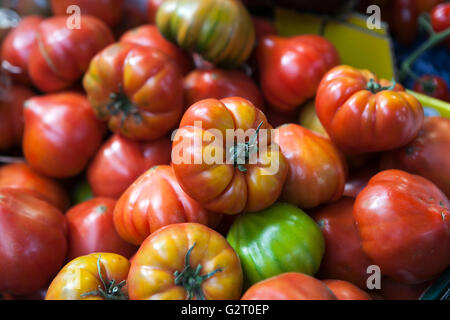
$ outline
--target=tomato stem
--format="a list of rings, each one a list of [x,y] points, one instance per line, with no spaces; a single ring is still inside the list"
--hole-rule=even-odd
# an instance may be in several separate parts
[[[367,84],[367,85],[366,89],[370,91],[374,94],[384,90],[392,90],[395,88],[396,84],[395,80],[392,80],[392,84],[389,86],[382,86],[378,83],[372,78],[371,78]]]
[[[109,113],[114,116],[120,114],[121,114],[121,119],[120,126],[122,127],[126,119],[130,116],[134,118],[137,123],[142,123],[142,117],[139,112],[139,110],[129,99],[120,85],[118,93],[110,93],[110,103],[106,107]]]
[[[248,142],[242,143],[235,143],[235,145],[231,147],[231,160],[235,166],[237,166],[240,171],[245,173],[247,170],[244,165],[247,164],[250,158],[250,156],[258,150],[256,142],[258,137],[259,131],[264,121],[261,121],[257,128],[255,132],[250,138]]]
[[[199,263],[195,269],[191,266],[190,262],[190,258],[192,251],[197,243],[194,243],[189,249],[186,254],[185,259],[185,266],[183,270],[174,272],[175,279],[174,281],[175,285],[184,287],[188,294],[188,300],[190,300],[194,297],[199,300],[206,300],[201,286],[204,281],[210,278],[215,274],[222,271],[221,267],[217,269],[204,275],[200,275],[202,267]]]
[[[122,287],[125,286],[126,282],[125,280],[121,281],[122,282],[116,284],[115,280],[110,280],[108,284],[104,279],[101,270],[101,255],[99,255],[97,261],[97,268],[99,277],[103,285],[99,285],[97,290],[88,292],[81,294],[81,297],[92,296],[99,296],[107,300],[128,300],[128,296],[121,291]]]

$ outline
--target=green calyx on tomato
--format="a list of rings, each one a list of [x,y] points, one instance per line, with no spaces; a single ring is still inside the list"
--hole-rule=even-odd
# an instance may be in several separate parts
[[[132,116],[137,124],[142,123],[142,117],[139,112],[139,109],[131,102],[127,96],[123,91],[121,86],[118,93],[110,93],[110,99],[111,101],[106,107],[109,113],[113,116],[121,114],[121,127],[128,117]]]
[[[123,293],[121,289],[126,285],[126,281],[124,280],[117,284],[115,280],[110,280],[107,284],[103,276],[101,270],[101,255],[99,255],[97,261],[97,268],[99,277],[103,286],[99,285],[98,290],[87,292],[82,294],[81,297],[94,296],[99,296],[107,300],[128,300],[127,295]]]
[[[318,224],[298,207],[285,203],[277,203],[262,211],[251,213],[246,213],[236,219],[227,236],[227,240],[239,256],[243,270],[246,284],[248,286],[271,277],[287,272],[298,272],[313,275],[318,271],[325,249],[324,238]]]
[[[396,84],[395,80],[393,80],[391,85],[389,86],[383,86],[375,81],[372,77],[367,84],[367,85],[366,89],[370,91],[374,94],[385,90],[392,90],[395,88]]]
[[[204,281],[210,278],[215,274],[222,271],[221,267],[212,271],[207,274],[201,276],[200,273],[203,266],[199,264],[194,270],[190,263],[190,257],[191,253],[195,246],[195,242],[189,249],[186,254],[185,259],[185,268],[181,272],[176,270],[174,274],[175,278],[174,281],[175,285],[184,287],[188,293],[188,300],[190,300],[194,297],[200,300],[206,300],[201,286]]]
[[[237,166],[240,171],[245,173],[247,170],[244,165],[248,163],[251,155],[258,151],[256,140],[258,136],[261,127],[264,121],[261,121],[257,128],[255,132],[247,142],[243,143],[235,143],[230,149],[232,156],[232,160],[235,167]]]

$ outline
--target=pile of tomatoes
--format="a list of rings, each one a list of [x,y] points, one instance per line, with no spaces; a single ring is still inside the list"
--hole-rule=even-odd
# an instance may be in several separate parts
[[[3,299],[297,299],[301,300],[320,299],[415,299],[450,266],[450,120],[442,117],[425,117],[422,104],[399,83],[378,78],[373,72],[341,64],[334,45],[319,35],[280,37],[270,21],[251,16],[240,0],[189,0],[109,1],[52,0],[52,17],[29,15],[7,34],[1,45],[2,71],[0,93],[0,242],[0,293]],[[253,133],[239,143],[235,136],[249,130]],[[135,8],[145,2],[149,15]],[[81,7],[81,13],[76,11],[67,12],[70,5]],[[203,155],[208,154],[216,161],[206,160]]]

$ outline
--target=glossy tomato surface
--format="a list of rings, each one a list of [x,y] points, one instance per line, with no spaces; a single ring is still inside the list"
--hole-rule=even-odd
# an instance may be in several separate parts
[[[287,172],[286,162],[277,145],[272,139],[273,131],[264,114],[249,101],[239,97],[233,97],[220,100],[212,99],[201,100],[193,105],[185,112],[175,136],[172,149],[172,166],[178,181],[183,189],[187,194],[201,203],[209,210],[229,214],[234,214],[246,211],[255,211],[263,209],[275,202],[280,194]],[[255,142],[249,142],[252,135]]]
[[[445,101],[450,102],[450,93],[448,85],[446,81],[441,77],[433,75],[424,75],[419,78],[420,81],[416,81],[413,87],[414,91],[425,94],[438,99]],[[449,17],[450,20],[450,14]]]
[[[449,28],[450,26],[450,4],[448,3],[442,3],[434,8],[431,12],[431,23],[433,28],[436,32],[440,32],[445,30]],[[450,50],[450,37],[447,37],[445,40],[446,45]]]
[[[315,133],[296,124],[285,124],[276,129],[279,134],[276,140],[288,164],[288,175],[283,189],[282,196],[283,200],[305,209],[313,208],[323,203],[333,202],[339,199],[342,195],[347,174],[347,169],[344,157],[340,153],[328,138],[322,136]]]
[[[114,226],[113,219],[113,210],[117,200],[99,197],[88,200],[77,205],[67,211],[66,216],[69,228],[69,246],[66,260],[70,261],[75,258],[97,252],[106,252],[118,254],[128,258],[137,251],[136,247],[123,240],[118,234]]]
[[[95,196],[119,198],[126,189],[143,173],[155,165],[166,164],[170,164],[171,144],[170,139],[165,137],[156,140],[145,142],[137,142],[124,137],[118,134],[113,134],[101,147],[89,165],[87,172],[87,178]]]
[[[292,273],[284,273],[257,283],[248,289],[243,295],[242,300],[337,300],[336,296],[333,293],[323,282],[305,274],[290,272]]]
[[[305,35],[290,37],[281,37],[274,35],[270,35],[260,39],[257,50],[257,55],[260,77],[261,88],[264,96],[273,107],[281,111],[288,112],[296,109],[307,100],[314,96],[322,76],[330,69],[339,63],[339,57],[337,52],[333,45],[323,37],[315,35]]]
[[[339,300],[372,300],[372,298],[365,292],[353,284],[349,282],[340,280],[325,280],[323,281]]]
[[[345,65],[341,65],[330,70],[323,78],[320,83],[315,100],[317,114],[322,124],[333,142],[342,150],[350,154],[388,150],[400,147],[412,141],[417,135],[423,123],[424,116],[422,106],[416,98],[409,94],[398,84],[394,86],[385,80],[378,80],[374,74],[367,70],[361,70]]]
[[[56,208],[40,198],[40,195],[30,190],[4,188],[0,190],[0,292],[4,292],[17,295],[30,294],[46,286],[62,265],[67,251],[67,225],[64,215]]]
[[[386,170],[375,175],[357,197],[354,206],[353,212],[361,239],[363,250],[374,263],[379,266],[383,274],[401,282],[412,284],[423,282],[431,279],[444,270],[450,265],[450,203],[446,196],[430,181],[420,176],[410,174],[400,170]]]
[[[167,226],[150,235],[143,243],[133,259],[128,278],[129,297],[133,300],[184,300],[189,299],[204,300],[235,300],[240,298],[242,287],[242,272],[238,256],[223,237],[218,233],[203,225],[195,223],[181,223]]]
[[[114,37],[108,27],[100,20],[94,17],[81,15],[80,20],[81,28],[67,28],[68,18],[63,16],[57,17],[53,17],[46,19],[40,23],[37,29],[37,40],[34,45],[28,61],[28,69],[33,85],[42,91],[47,92],[52,92],[68,88],[78,80],[88,68],[90,61],[95,55],[95,54],[114,41]]]
[[[130,265],[129,261],[124,257],[118,254],[101,252],[79,257],[71,261],[63,267],[52,281],[48,289],[45,299],[48,300],[119,300],[126,299],[127,293],[126,281]],[[99,293],[99,288],[106,292],[111,291],[115,293],[107,295]],[[117,291],[113,291],[113,287],[117,287]]]
[[[252,285],[260,281],[285,272],[299,272],[311,275],[315,274],[319,268],[325,248],[324,238],[317,224],[306,213],[294,206],[284,203],[277,203],[272,206],[259,212],[243,214],[234,221],[227,236],[227,240],[239,255],[244,273],[246,285]]]
[[[41,173],[51,177],[62,178],[74,176],[80,173],[86,166],[91,157],[95,154],[102,140],[105,128],[95,115],[88,101],[84,95],[73,92],[64,92],[34,97],[26,101],[24,110],[25,122],[25,128],[23,142],[23,150],[26,160],[32,168]]]
[[[93,109],[100,118],[107,121],[111,130],[133,140],[152,140],[163,136],[179,122],[183,108],[183,86],[181,73],[176,65],[163,53],[157,49],[124,42],[118,42],[106,48],[93,58],[83,80],[83,85]]]
[[[209,215],[221,215],[217,213],[213,214],[208,213],[199,203],[188,196],[179,185],[170,166],[166,165],[162,165],[153,167],[140,176],[125,192],[119,199],[114,210],[114,222],[116,229],[122,238],[131,243],[139,245],[152,233],[164,226],[171,224],[186,222],[194,222],[201,223],[206,225],[214,220],[209,221]]]

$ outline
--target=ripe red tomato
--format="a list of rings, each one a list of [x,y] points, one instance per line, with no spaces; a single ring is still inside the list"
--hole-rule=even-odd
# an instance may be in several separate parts
[[[441,117],[430,117],[425,119],[424,124],[417,138],[407,145],[399,149],[383,154],[381,160],[381,168],[386,169],[390,169],[394,168],[404,170],[411,173],[420,175],[428,179],[437,185],[446,196],[450,198],[450,162],[448,161],[450,154],[450,119]]]
[[[341,279],[352,283],[361,288],[368,288],[366,283],[368,276],[367,271],[367,267],[372,264],[364,252],[362,251],[360,238],[355,223],[352,212],[353,210],[354,199],[345,197],[335,203],[321,207],[310,213],[317,222],[320,227],[325,239],[325,253],[317,276],[322,279]]]
[[[67,17],[58,16],[49,18],[40,23],[37,30],[37,40],[32,49],[28,62],[28,68],[29,74],[34,85],[42,91],[47,92],[56,91],[70,87],[73,84],[82,76],[87,69],[90,61],[95,54],[114,41],[114,37],[108,27],[100,20],[94,17],[81,15],[80,22],[82,28],[68,28],[67,24],[68,22]]]
[[[315,207],[323,203],[333,202],[339,199],[342,195],[344,188],[347,172],[345,161],[343,157],[328,138],[322,136],[300,126],[295,124],[285,124],[276,129],[279,134],[276,139],[281,151],[285,158],[289,168],[287,178],[283,188],[282,197],[284,200],[301,208],[307,209]]]
[[[160,33],[156,26],[152,25],[144,25],[128,31],[120,38],[120,42],[125,42],[137,44],[158,49],[171,58],[180,69],[180,70],[183,75],[187,74],[193,67],[192,58],[173,43],[165,39]]]
[[[137,251],[137,247],[134,246],[125,241],[120,237],[115,229],[113,221],[113,212],[116,201],[110,198],[104,198],[98,197],[81,203],[71,208],[66,214],[68,225],[68,252],[66,260],[69,261],[81,256],[97,252],[102,252],[115,253],[123,256],[129,258]]]
[[[209,221],[210,214],[196,201],[189,197],[181,188],[176,180],[171,167],[166,165],[162,165],[153,167],[138,178],[126,191],[119,199],[114,210],[114,223],[117,231],[122,238],[130,243],[138,245],[142,243],[151,233],[164,226],[171,224],[186,222],[196,222],[207,225]]]
[[[220,100],[212,99],[201,100],[190,107],[185,113],[176,134],[172,148],[172,166],[178,181],[186,193],[212,211],[230,214],[236,214],[244,211],[251,212],[262,210],[275,202],[280,194],[287,174],[288,168],[284,157],[276,144],[272,139],[272,129],[264,114],[249,101],[239,97],[232,97]],[[263,134],[263,138],[255,131],[258,127]],[[249,131],[255,141],[250,143]]]
[[[25,101],[34,95],[32,91],[25,87],[17,85],[8,86],[4,87],[0,87],[0,150],[5,150],[21,144],[24,130],[23,109]]]
[[[258,88],[252,80],[243,72],[239,70],[228,70],[214,69],[206,70],[196,69],[188,74],[185,78],[184,85],[185,103],[188,107],[201,100],[209,98],[219,99],[238,96],[248,100],[259,109],[264,110],[264,100]]]
[[[323,281],[339,300],[372,300],[372,298],[364,291],[359,288],[353,284],[349,282],[341,280],[325,280]]]
[[[398,84],[393,89],[390,83],[382,79],[378,81],[375,75],[367,70],[360,70],[350,66],[342,65],[331,69],[322,79],[316,95],[316,109],[319,119],[333,142],[342,150],[350,154],[388,150],[400,147],[412,141],[417,135],[423,123],[424,115],[422,106],[416,98],[409,94]]]
[[[413,87],[414,91],[422,93],[444,101],[450,102],[450,94],[449,89],[445,80],[439,76],[431,75],[424,75],[419,78],[423,81],[429,83],[425,85],[418,81],[415,82]]]
[[[159,7],[163,2],[165,0],[148,0],[148,18],[150,23],[155,24],[156,22],[156,13]]]
[[[264,96],[273,107],[281,111],[289,112],[296,109],[303,103],[314,96],[322,76],[330,69],[339,63],[338,53],[332,44],[324,38],[316,35],[304,35],[286,38],[280,37],[272,35],[261,38],[257,51],[257,56],[259,68],[261,88]]]
[[[433,28],[436,32],[440,32],[450,27],[450,3],[442,3],[434,8],[431,13],[431,23]],[[447,37],[445,40],[446,43],[448,48],[450,49],[450,37]]]
[[[355,202],[353,212],[361,239],[363,250],[374,263],[379,266],[383,274],[391,277],[395,280],[410,284],[420,283],[431,279],[444,270],[450,265],[450,203],[446,196],[430,181],[422,177],[398,170],[385,170],[372,177],[367,186],[358,195]]]
[[[392,17],[390,26],[395,37],[401,44],[407,46],[411,44],[416,38],[418,31],[418,17],[420,12],[417,7],[416,0],[394,0],[394,4],[392,10]]]
[[[80,173],[86,166],[90,158],[94,155],[101,143],[105,127],[96,117],[85,96],[79,93],[65,92],[64,93],[50,94],[29,99],[25,104],[24,114],[25,118],[25,126],[23,142],[23,151],[29,165],[39,172],[51,177],[61,178],[74,176]]]
[[[13,77],[14,80],[26,84],[30,83],[28,72],[28,62],[30,54],[36,40],[38,26],[43,19],[43,17],[37,16],[27,16],[22,19],[18,26],[17,26],[9,32],[4,41],[2,47],[1,57],[2,63],[2,68]]]
[[[38,193],[50,203],[62,211],[66,210],[69,206],[69,199],[68,195],[61,185],[51,179],[41,175],[24,163],[17,163],[15,164],[11,164],[0,167],[0,188],[8,187],[9,188],[15,188],[31,190]]]
[[[259,282],[250,287],[244,294],[241,299],[244,300],[336,300],[337,298],[333,293],[323,282],[305,274],[297,273],[284,273]]]
[[[0,193],[0,291],[16,295],[30,294],[46,286],[62,265],[66,254],[67,246],[66,236],[67,232],[67,225],[64,215],[57,209],[47,202],[40,199],[38,194],[24,189],[1,188]]]
[[[51,0],[51,5],[52,11],[55,16],[65,16],[67,17],[74,12],[66,12],[70,5],[74,5],[78,6],[81,10],[80,10],[83,15],[90,15],[95,17],[101,20],[107,24],[113,26],[117,24],[121,18],[123,5],[124,0],[103,0],[99,1],[85,0]]]
[[[119,198],[126,189],[143,173],[155,165],[166,164],[170,164],[171,144],[170,138],[165,137],[147,142],[139,142],[130,140],[118,134],[114,134],[99,150],[94,158],[89,165],[87,173],[87,178],[94,194],[98,196],[115,198]]]
[[[112,131],[134,140],[152,140],[163,136],[177,124],[183,109],[183,80],[177,66],[163,53],[157,49],[124,42],[119,42],[108,47],[94,57],[83,80],[83,84],[90,102],[96,113],[102,119],[107,120]]]

